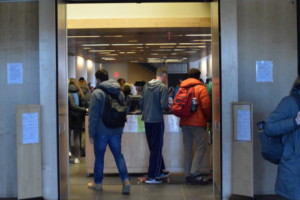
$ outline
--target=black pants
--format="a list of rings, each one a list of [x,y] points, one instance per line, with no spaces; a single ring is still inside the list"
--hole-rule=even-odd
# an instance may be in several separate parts
[[[162,154],[163,143],[164,129],[164,122],[154,123],[146,123],[145,121],[145,129],[147,141],[149,147],[150,153],[149,163],[148,172],[148,176],[149,178],[153,178],[158,177],[165,168],[165,166]]]

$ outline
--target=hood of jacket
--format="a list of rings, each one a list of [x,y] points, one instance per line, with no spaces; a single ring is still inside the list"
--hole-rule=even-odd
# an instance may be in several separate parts
[[[112,79],[106,81],[104,81],[97,85],[96,88],[101,89],[109,93],[114,95],[119,94],[121,90],[120,86],[118,82]]]
[[[75,93],[79,92],[79,89],[75,86],[77,85],[71,84],[69,84],[68,92],[71,93]]]
[[[162,84],[162,81],[155,79],[152,80],[147,83],[146,84],[148,88],[148,89],[153,90],[158,87],[158,86]]]
[[[181,82],[180,87],[188,87],[198,84],[204,85],[203,84],[200,80],[193,78],[189,78]]]
[[[300,96],[300,84],[296,85],[291,89],[290,95],[293,95]]]

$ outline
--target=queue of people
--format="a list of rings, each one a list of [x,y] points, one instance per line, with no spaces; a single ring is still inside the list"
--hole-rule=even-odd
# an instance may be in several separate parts
[[[92,93],[87,86],[85,80],[79,80],[79,86],[74,79],[70,79],[69,90],[70,130],[74,130],[75,149],[74,156],[77,164],[78,149],[80,133],[83,121],[83,115],[88,112],[89,116],[89,137],[90,143],[94,145],[94,153],[95,157],[94,170],[94,181],[88,184],[88,188],[93,190],[102,191],[102,187],[104,164],[104,157],[107,144],[113,154],[123,185],[122,194],[130,194],[130,180],[127,169],[126,162],[122,153],[121,147],[122,135],[124,126],[118,127],[109,127],[103,122],[105,113],[104,112],[108,95],[117,99],[118,104],[127,108],[126,113],[128,113],[131,102],[131,96],[137,94],[132,84],[126,83],[126,80],[121,78],[117,81],[108,78],[110,74],[104,69],[100,69],[95,72],[97,84]],[[184,169],[187,183],[205,184],[207,183],[203,176],[211,173],[211,167],[209,161],[207,146],[207,135],[206,128],[211,116],[211,104],[209,94],[205,86],[200,80],[200,71],[197,69],[191,69],[188,74],[189,78],[181,81],[177,91],[184,87],[193,87],[195,91],[195,96],[198,103],[197,109],[187,118],[181,118],[179,124],[183,132],[184,156]],[[162,153],[164,133],[164,120],[163,115],[165,111],[171,111],[170,96],[173,92],[169,90],[166,85],[168,76],[168,71],[164,68],[158,68],[156,74],[156,78],[144,84],[140,88],[139,104],[145,127],[145,135],[150,153],[149,160],[149,164],[145,182],[148,184],[158,184],[162,182],[162,179],[167,178],[170,174],[166,169]],[[81,116],[76,119],[75,116]],[[192,152],[195,148],[195,153]]]

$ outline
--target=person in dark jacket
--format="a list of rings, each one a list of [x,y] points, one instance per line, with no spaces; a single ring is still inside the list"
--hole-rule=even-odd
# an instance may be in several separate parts
[[[102,117],[105,113],[104,112],[104,107],[105,103],[106,95],[105,91],[113,95],[118,97],[119,102],[124,105],[125,103],[124,96],[121,90],[120,86],[118,82],[114,80],[108,80],[108,72],[104,69],[98,69],[95,74],[98,83],[92,94],[89,109],[89,135],[90,143],[95,145],[94,146],[95,161],[94,168],[94,182],[88,184],[88,188],[93,190],[102,191],[102,187],[104,164],[104,157],[107,145],[108,145],[114,157],[123,185],[122,194],[130,194],[130,186],[129,177],[125,160],[121,150],[121,144],[123,129],[125,127],[116,128],[112,128],[106,127],[103,121]]]
[[[271,114],[265,125],[265,130],[268,134],[273,135],[282,135],[284,143],[284,149],[283,154],[278,167],[277,178],[275,188],[275,192],[280,195],[288,199],[293,200],[300,200],[300,131],[299,127],[300,123],[300,112],[296,100],[300,101],[300,79],[297,78],[293,86],[289,96],[284,97],[281,101],[277,107]]]
[[[75,148],[74,155],[75,156],[74,163],[76,164],[80,163],[79,157],[80,153],[80,145],[82,129],[83,124],[84,120],[84,116],[85,114],[88,110],[86,107],[86,102],[83,94],[75,79],[71,78],[69,84],[68,94],[69,114],[69,127],[70,133],[73,129],[74,140],[74,144]]]
[[[88,107],[90,100],[91,96],[91,92],[88,86],[86,81],[84,80],[83,80],[79,82],[80,89],[81,89],[84,96],[86,100],[87,106]]]
[[[143,90],[142,95],[140,102],[140,106],[142,111],[142,119],[145,123],[145,127],[146,137],[150,152],[149,164],[146,183],[151,184],[161,183],[162,181],[159,179],[169,176],[169,172],[165,171],[165,166],[162,154],[163,142],[164,129],[164,125],[163,110],[168,108],[169,104],[168,99],[168,89],[165,84],[167,80],[167,70],[164,68],[158,68],[156,74],[156,79],[152,80],[145,85]]]

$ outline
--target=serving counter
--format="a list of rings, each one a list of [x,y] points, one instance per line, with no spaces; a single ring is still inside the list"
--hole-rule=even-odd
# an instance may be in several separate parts
[[[130,173],[143,173],[147,172],[148,167],[149,151],[147,143],[145,134],[144,123],[141,119],[141,115],[127,115],[127,121],[124,128],[122,140],[122,151],[125,158],[129,174]],[[183,150],[182,133],[180,128],[178,125],[180,119],[175,116],[167,113],[164,117],[165,127],[164,140],[163,153],[166,169],[171,172],[184,172],[183,159]],[[94,158],[93,145],[89,143],[88,134],[88,115],[85,118],[85,134],[86,164],[86,168],[87,174],[92,174],[94,169]],[[105,154],[104,169],[104,173],[118,173],[118,171],[112,154],[108,146]]]

